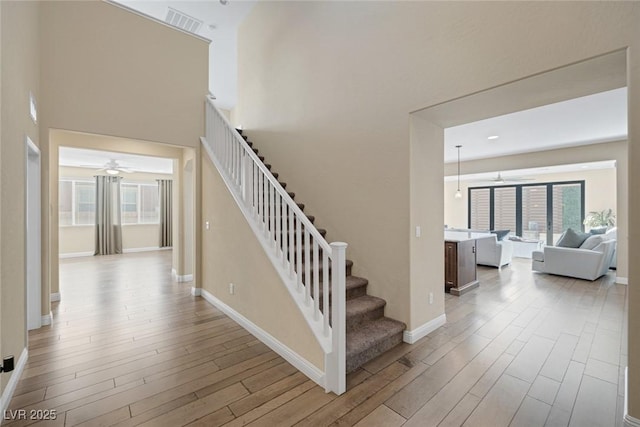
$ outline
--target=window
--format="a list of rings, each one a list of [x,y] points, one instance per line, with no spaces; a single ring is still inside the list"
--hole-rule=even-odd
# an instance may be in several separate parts
[[[71,180],[61,180],[59,183],[59,225],[65,226],[76,225],[93,225],[95,222],[95,183],[91,181]]]
[[[487,187],[486,189],[479,189],[470,191],[470,209],[469,228],[479,230],[488,230],[490,227],[490,191]]]
[[[567,228],[582,230],[582,223],[584,219],[584,181],[513,185],[469,188],[469,216],[468,220],[469,228],[490,230],[499,229],[510,229],[511,233],[526,238],[540,240],[552,245]]]
[[[74,223],[78,225],[93,225],[95,222],[95,214],[96,206],[95,199],[96,195],[95,184],[91,182],[75,182],[75,192],[74,190],[75,198],[74,209],[76,213]]]
[[[122,224],[155,224],[159,223],[159,207],[158,188],[157,184],[143,184],[123,183],[121,186],[121,198],[122,220]]]
[[[95,225],[96,195],[95,182],[69,179],[59,180],[59,225],[63,226],[82,225]],[[157,184],[121,183],[121,216],[122,224],[159,224],[159,197]]]
[[[493,229],[504,230],[511,230],[510,234],[515,235],[517,226],[516,215],[516,189],[513,187],[494,188],[494,222]]]

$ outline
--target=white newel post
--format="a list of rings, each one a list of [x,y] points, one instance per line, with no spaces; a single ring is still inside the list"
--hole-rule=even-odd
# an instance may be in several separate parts
[[[348,245],[343,242],[334,242],[330,244],[332,250],[331,273],[332,290],[331,299],[332,352],[327,359],[328,365],[324,367],[327,377],[327,391],[333,391],[337,394],[343,394],[346,390],[346,249]]]

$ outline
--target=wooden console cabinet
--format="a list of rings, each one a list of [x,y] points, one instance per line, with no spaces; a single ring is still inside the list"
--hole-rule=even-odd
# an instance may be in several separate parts
[[[468,239],[466,240],[445,240],[445,291],[458,296],[479,286],[477,278],[476,261],[476,239]]]

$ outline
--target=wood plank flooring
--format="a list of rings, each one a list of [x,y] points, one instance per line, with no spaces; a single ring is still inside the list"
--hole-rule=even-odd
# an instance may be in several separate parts
[[[54,304],[54,323],[29,334],[29,360],[5,418],[23,408],[28,419],[34,410],[56,410],[56,420],[4,419],[4,425],[89,426],[218,426],[328,426],[581,426],[622,426],[623,382],[626,359],[626,287],[614,284],[614,273],[594,282],[531,273],[530,260],[515,259],[512,265],[501,270],[479,267],[481,287],[460,297],[445,295],[447,324],[414,345],[403,344],[362,367],[348,377],[349,391],[341,396],[329,395],[226,316],[199,297],[190,296],[190,283],[175,283],[170,278],[171,251],[60,260],[62,302]]]

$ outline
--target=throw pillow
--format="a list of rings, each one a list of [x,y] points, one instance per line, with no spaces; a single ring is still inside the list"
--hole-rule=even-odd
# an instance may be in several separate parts
[[[496,237],[498,241],[502,241],[510,232],[510,230],[492,230],[491,233],[496,234],[497,237]]]
[[[592,250],[602,242],[606,239],[604,237],[603,235],[593,235],[589,237],[580,245],[580,249],[585,249]]]
[[[576,231],[571,228],[568,228],[555,245],[559,247],[577,248],[589,237],[589,233],[584,233],[580,231]]]

